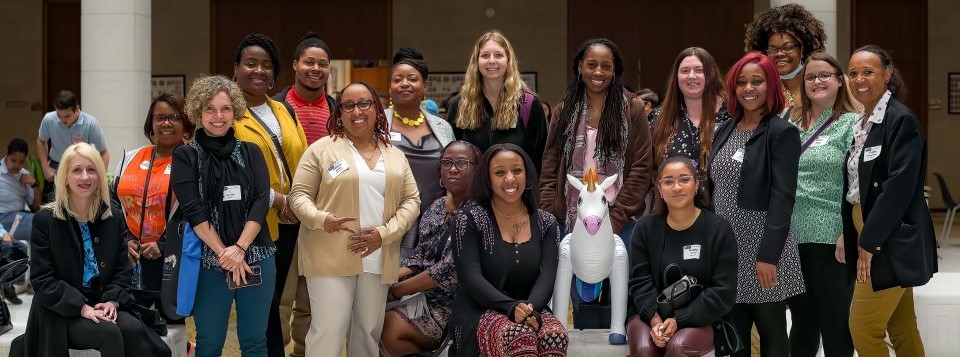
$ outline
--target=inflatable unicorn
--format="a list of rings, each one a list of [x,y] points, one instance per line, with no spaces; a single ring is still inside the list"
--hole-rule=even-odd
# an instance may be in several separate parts
[[[618,235],[614,233],[609,215],[609,205],[603,192],[617,181],[617,175],[609,176],[599,184],[599,177],[594,169],[590,167],[584,175],[583,183],[573,176],[567,174],[567,182],[579,191],[579,197],[577,201],[577,215],[573,230],[564,237],[559,246],[559,263],[553,298],[553,310],[565,317],[569,305],[571,281],[574,273],[584,283],[597,284],[609,276],[611,285],[611,318],[609,344],[626,344],[625,328],[628,288],[628,262],[627,249]],[[568,320],[562,317],[561,321],[566,325]]]

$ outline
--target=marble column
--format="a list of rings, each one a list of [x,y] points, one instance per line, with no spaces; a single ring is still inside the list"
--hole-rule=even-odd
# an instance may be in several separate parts
[[[121,161],[124,150],[130,150],[149,143],[143,134],[143,125],[150,102],[151,54],[151,0],[82,0],[81,5],[81,90],[83,94],[80,108],[94,116],[102,127],[110,154],[110,161],[107,168],[108,172],[113,172],[117,164]]]

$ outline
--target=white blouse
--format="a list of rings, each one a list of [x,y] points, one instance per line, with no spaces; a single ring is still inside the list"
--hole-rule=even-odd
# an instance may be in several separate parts
[[[383,225],[385,182],[385,167],[384,156],[381,154],[375,166],[371,171],[362,155],[351,143],[351,147],[359,180],[359,225],[361,229],[378,227]],[[362,259],[363,272],[373,274],[382,274],[382,263],[381,250],[379,248]]]
[[[882,124],[888,104],[892,94],[888,89],[880,99],[866,122],[861,126],[862,120],[866,113],[862,114],[854,123],[854,142],[850,149],[850,153],[847,162],[848,190],[845,197],[847,201],[852,204],[860,204],[859,172],[860,158],[865,146],[865,142],[874,124]]]

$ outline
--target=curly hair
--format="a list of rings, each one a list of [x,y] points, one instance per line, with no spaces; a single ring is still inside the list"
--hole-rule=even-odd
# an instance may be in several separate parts
[[[763,52],[767,51],[769,38],[773,33],[784,32],[789,34],[800,42],[802,53],[800,58],[806,58],[812,53],[825,51],[826,34],[823,23],[801,5],[791,3],[771,8],[757,15],[753,21],[747,25],[744,43],[744,52],[757,51]]]
[[[468,63],[463,84],[460,91],[459,112],[459,118],[454,118],[459,129],[476,130],[480,128],[483,121],[483,78],[480,73],[479,58],[481,47],[488,41],[493,41],[503,47],[506,53],[507,61],[507,68],[504,74],[504,81],[499,94],[500,102],[495,109],[491,119],[491,127],[496,130],[503,130],[515,127],[519,117],[519,105],[526,85],[520,77],[516,55],[515,51],[504,35],[499,30],[493,30],[484,34],[477,40]]]
[[[222,92],[227,94],[230,98],[232,103],[233,115],[234,120],[240,119],[244,115],[246,108],[246,103],[243,95],[238,85],[234,82],[222,75],[214,75],[212,76],[205,76],[197,78],[191,85],[186,98],[185,111],[192,122],[198,127],[202,127],[202,112],[206,105],[210,103],[216,95]]]

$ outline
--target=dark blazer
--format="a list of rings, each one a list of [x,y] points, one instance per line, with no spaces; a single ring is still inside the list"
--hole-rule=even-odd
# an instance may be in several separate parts
[[[28,318],[25,334],[20,339],[23,346],[11,347],[11,352],[22,350],[25,356],[66,356],[68,352],[67,321],[79,317],[83,304],[92,306],[100,302],[117,301],[122,311],[133,298],[130,293],[131,267],[129,263],[124,232],[125,223],[119,210],[113,208],[111,218],[97,219],[90,222],[93,249],[99,269],[100,277],[91,282],[90,292],[82,293],[83,266],[82,239],[75,219],[60,220],[54,216],[52,208],[46,207],[36,213],[33,220],[33,233],[31,237],[31,281],[35,294]],[[157,347],[144,349],[144,356],[169,354],[167,347],[159,337],[154,334],[136,342]],[[101,211],[109,208],[104,206]]]
[[[767,212],[764,224],[764,232],[758,252],[757,260],[776,265],[779,261],[789,233],[796,192],[801,143],[798,128],[775,114],[766,114],[746,144],[737,195],[737,203],[740,208]],[[726,122],[720,126],[715,134],[709,162],[714,162],[715,156],[728,139],[742,117]],[[708,184],[711,189],[714,183],[708,174]]]
[[[619,232],[631,217],[640,217],[645,210],[645,196],[649,189],[654,172],[651,145],[651,133],[646,119],[642,114],[642,106],[630,104],[629,109],[629,126],[628,141],[624,161],[626,167],[623,168],[622,186],[615,202],[610,209],[611,222],[614,232]],[[563,227],[567,216],[566,197],[563,189],[567,183],[567,168],[561,152],[564,148],[557,143],[557,137],[564,128],[558,128],[557,119],[550,122],[540,175],[540,207],[558,218]],[[562,108],[562,104],[557,106],[557,114]]]
[[[864,221],[863,234],[858,234],[853,224],[852,205],[844,199],[842,210],[847,265],[850,279],[855,278],[858,255],[858,246],[872,253],[871,276],[874,291],[895,287],[909,287],[925,285],[937,270],[936,241],[931,218],[923,189],[927,156],[925,143],[916,116],[904,105],[895,99],[890,99],[882,124],[874,124],[865,142],[864,148],[880,146],[880,154],[875,159],[865,162],[861,152],[859,170],[860,199]],[[845,169],[844,192],[848,189]]]

